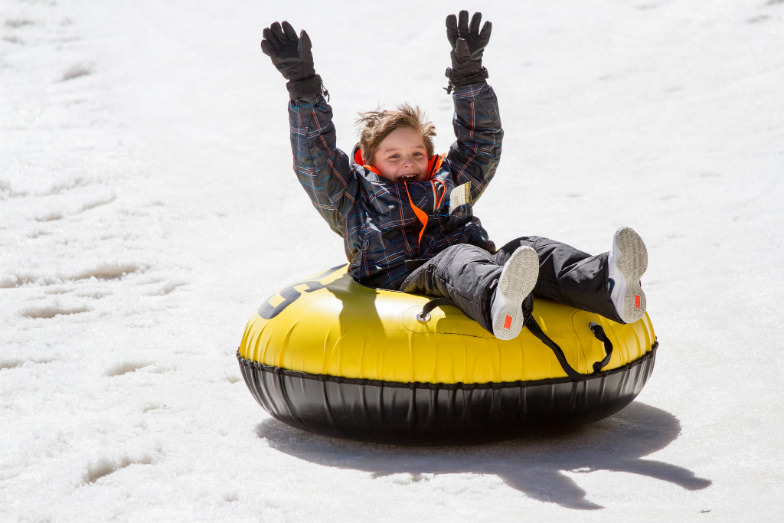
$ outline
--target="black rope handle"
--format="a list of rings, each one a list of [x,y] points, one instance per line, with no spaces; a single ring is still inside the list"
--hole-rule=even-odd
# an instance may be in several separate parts
[[[613,351],[613,347],[612,343],[607,336],[602,326],[594,322],[589,323],[589,328],[597,339],[603,342],[605,351],[605,357],[600,361],[594,362],[592,366],[593,372],[588,374],[584,374],[579,372],[570,365],[559,345],[546,335],[531,314],[526,317],[524,325],[541,341],[552,350],[562,368],[570,378],[576,381],[581,381],[589,378],[601,372],[603,368],[609,364]],[[429,321],[430,317],[430,312],[437,307],[444,305],[454,305],[452,300],[445,297],[430,299],[423,307],[422,311],[417,314],[416,319],[423,323]]]
[[[429,321],[430,317],[430,312],[435,308],[439,306],[446,305],[455,305],[451,299],[444,297],[440,298],[435,298],[428,301],[423,307],[422,311],[416,315],[416,319],[421,322],[425,322]]]
[[[525,324],[534,335],[553,351],[558,361],[562,368],[570,378],[576,381],[581,381],[589,378],[597,374],[609,363],[613,349],[611,342],[600,325],[592,322],[589,327],[596,337],[604,343],[605,350],[606,354],[603,360],[593,363],[593,373],[587,374],[580,373],[569,364],[561,348],[550,338],[544,333],[532,315],[526,319]]]
[[[609,364],[613,350],[613,346],[611,342],[604,331],[603,327],[595,322],[591,322],[589,326],[590,330],[592,331],[596,338],[603,342],[606,354],[604,359],[593,364],[594,373],[600,372],[603,368]]]

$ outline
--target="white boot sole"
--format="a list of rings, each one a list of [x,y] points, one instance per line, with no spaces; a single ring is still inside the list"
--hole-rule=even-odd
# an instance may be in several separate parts
[[[648,256],[647,249],[642,239],[632,228],[623,227],[616,231],[613,242],[613,251],[611,259],[621,277],[614,278],[615,287],[612,291],[612,300],[618,314],[624,322],[629,323],[635,322],[642,318],[646,310],[646,298],[640,283],[640,279],[647,269],[648,263]]]
[[[503,268],[492,304],[492,326],[495,337],[502,340],[508,340],[516,338],[520,333],[525,319],[522,308],[522,303],[532,291],[538,279],[539,261],[536,251],[530,247],[520,247],[512,255]]]

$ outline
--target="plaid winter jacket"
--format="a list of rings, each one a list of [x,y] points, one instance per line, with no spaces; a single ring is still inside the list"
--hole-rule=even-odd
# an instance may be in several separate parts
[[[485,81],[458,88],[452,93],[455,109],[453,125],[457,139],[447,154],[432,158],[429,181],[392,183],[363,165],[356,147],[351,157],[337,147],[331,108],[322,96],[294,100],[289,103],[290,133],[295,173],[318,211],[336,233],[343,237],[346,255],[350,263],[349,272],[359,283],[396,290],[408,274],[423,260],[431,258],[451,244],[469,243],[494,251],[494,247],[478,218],[473,216],[470,202],[478,199],[495,173],[500,158],[503,133],[495,93]]]

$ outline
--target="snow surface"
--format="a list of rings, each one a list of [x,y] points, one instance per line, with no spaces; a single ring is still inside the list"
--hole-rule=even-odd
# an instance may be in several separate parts
[[[0,521],[675,521],[783,521],[782,326],[784,271],[784,4],[783,0],[482,2],[474,5],[404,0],[392,2],[117,0],[1,0],[0,5]],[[591,252],[607,251],[615,228],[629,223],[643,235],[650,251],[650,268],[644,280],[651,315],[661,344],[654,374],[637,401],[616,416],[568,434],[465,447],[407,448],[330,439],[301,432],[271,419],[253,400],[240,375],[234,355],[248,317],[275,289],[344,260],[341,242],[317,216],[291,172],[284,82],[258,48],[261,29],[282,18],[310,31],[317,66],[332,96],[341,148],[352,148],[357,112],[407,101],[423,106],[440,131],[436,145],[443,151],[451,141],[451,100],[442,90],[448,58],[443,18],[462,7],[482,10],[495,27],[485,60],[500,101],[506,132],[501,168],[476,210],[498,244],[525,233],[551,236]]]

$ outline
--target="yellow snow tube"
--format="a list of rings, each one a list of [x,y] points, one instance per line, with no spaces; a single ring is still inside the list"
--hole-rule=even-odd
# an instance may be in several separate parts
[[[355,283],[342,265],[286,287],[264,302],[247,324],[237,355],[246,384],[262,407],[280,420],[305,430],[360,439],[391,440],[436,440],[493,439],[512,436],[542,425],[581,423],[605,417],[623,408],[637,396],[652,372],[657,343],[649,317],[624,326],[598,315],[548,301],[536,300],[532,317],[517,339],[501,342],[454,306],[445,305],[428,310],[429,297],[366,287]]]

